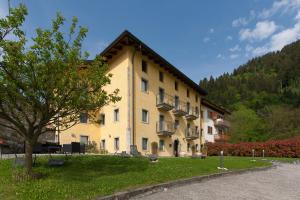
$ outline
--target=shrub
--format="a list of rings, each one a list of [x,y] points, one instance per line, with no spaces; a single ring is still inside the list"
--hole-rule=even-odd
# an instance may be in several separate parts
[[[221,150],[223,150],[224,154],[224,155],[239,156],[252,156],[252,149],[256,150],[255,151],[255,156],[262,156],[263,149],[265,152],[265,156],[272,157],[295,157],[299,158],[300,156],[300,138],[298,137],[294,138],[282,140],[272,140],[264,142],[244,142],[236,144],[224,143],[207,143],[208,153],[209,156],[214,156],[219,155]]]
[[[86,147],[86,152],[89,153],[99,153],[98,149],[97,148],[97,143],[94,141],[90,142],[90,140],[88,144]]]

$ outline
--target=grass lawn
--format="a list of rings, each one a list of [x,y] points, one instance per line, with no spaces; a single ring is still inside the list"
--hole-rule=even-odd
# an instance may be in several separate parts
[[[158,163],[151,163],[145,158],[124,158],[112,156],[72,156],[63,167],[47,167],[47,161],[48,157],[42,157],[38,158],[38,163],[34,170],[43,174],[42,179],[16,183],[12,177],[13,170],[12,167],[12,160],[4,160],[0,161],[0,199],[11,200],[19,199],[26,200],[35,200],[58,199],[64,200],[79,199],[92,199],[98,196],[103,196],[127,189],[164,182],[177,179],[209,174],[218,172],[217,168],[219,161],[219,157],[209,157],[205,160],[186,158],[160,158]],[[225,167],[231,170],[250,168],[270,165],[270,163],[261,161],[251,162],[251,158],[243,157],[225,157]]]

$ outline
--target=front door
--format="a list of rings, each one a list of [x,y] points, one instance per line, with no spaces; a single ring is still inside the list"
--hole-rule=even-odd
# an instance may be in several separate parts
[[[177,157],[179,156],[179,143],[178,139],[174,141],[174,156]]]

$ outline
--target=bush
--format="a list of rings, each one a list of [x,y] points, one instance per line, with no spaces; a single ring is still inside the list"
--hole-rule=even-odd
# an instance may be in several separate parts
[[[219,155],[221,150],[223,150],[224,154],[224,155],[237,156],[252,156],[252,149],[256,150],[255,151],[255,156],[262,156],[263,149],[265,152],[265,156],[272,157],[290,157],[299,158],[300,156],[300,139],[298,136],[297,138],[293,138],[284,140],[272,140],[264,142],[245,142],[236,144],[224,143],[207,143],[208,153],[209,156],[214,156]]]
[[[97,143],[94,141],[90,142],[90,140],[88,144],[86,147],[86,152],[89,153],[99,153],[98,149],[97,148]]]

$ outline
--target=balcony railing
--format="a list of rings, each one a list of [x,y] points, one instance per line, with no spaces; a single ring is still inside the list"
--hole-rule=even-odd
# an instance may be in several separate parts
[[[214,120],[214,125],[217,127],[226,127],[226,128],[230,127],[230,123],[228,121],[221,118]]]
[[[199,138],[200,135],[199,130],[198,130],[194,128],[187,128],[185,131],[185,135],[186,139],[193,139],[191,140]]]
[[[158,109],[166,111],[172,110],[174,107],[174,97],[170,95],[166,94],[158,94],[156,97],[156,105]]]
[[[193,107],[188,108],[187,106],[187,110],[186,119],[189,120],[194,120],[198,118],[199,116],[199,112],[197,112],[197,110]]]
[[[174,123],[166,121],[160,121],[158,122],[157,122],[156,126],[157,134],[163,136],[170,136],[174,134],[175,132],[175,130]]]
[[[185,103],[180,101],[174,101],[174,106],[173,113],[176,117],[185,116],[187,113],[187,107]]]

